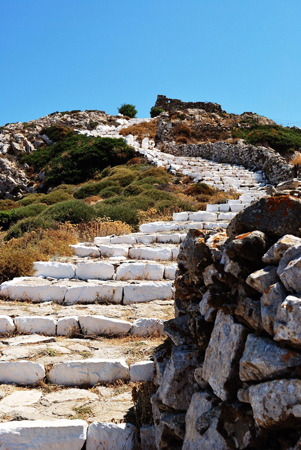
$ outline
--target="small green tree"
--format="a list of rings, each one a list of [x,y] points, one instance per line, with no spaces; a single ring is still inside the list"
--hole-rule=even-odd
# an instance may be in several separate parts
[[[164,110],[163,108],[153,106],[150,111],[150,114],[151,118],[157,117],[157,116],[161,114]]]
[[[136,109],[134,105],[130,104],[122,104],[118,109],[119,113],[125,116],[127,116],[131,118],[134,118],[136,115],[138,111]]]

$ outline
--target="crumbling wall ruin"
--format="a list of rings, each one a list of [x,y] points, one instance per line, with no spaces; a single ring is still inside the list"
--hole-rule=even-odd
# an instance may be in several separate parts
[[[203,232],[199,230],[190,230],[181,247],[178,261],[179,267],[176,279],[176,318],[165,323],[165,330],[169,338],[155,355],[155,382],[157,389],[152,399],[155,432],[156,448],[168,450],[228,450],[240,449],[295,450],[301,448],[301,241],[301,200],[291,196],[285,195],[262,199],[239,214],[230,225],[226,233]]]
[[[219,104],[210,102],[182,102],[181,100],[168,98],[164,95],[158,95],[156,100],[155,107],[161,108],[169,112],[179,110],[184,110],[189,108],[196,109],[202,109],[208,112],[220,114],[225,113]]]

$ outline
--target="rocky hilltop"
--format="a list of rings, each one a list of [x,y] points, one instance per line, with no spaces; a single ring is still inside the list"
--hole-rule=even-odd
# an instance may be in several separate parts
[[[0,128],[0,197],[5,198],[17,198],[29,192],[35,192],[44,174],[35,173],[35,170],[23,161],[23,157],[45,147],[53,145],[54,141],[46,132],[53,127],[64,128],[76,133],[84,132],[91,135],[100,135],[103,127],[129,128],[128,133],[134,134],[139,138],[149,137],[155,140],[156,147],[163,151],[179,156],[198,156],[221,162],[238,163],[252,170],[264,170],[272,184],[291,178],[293,168],[288,162],[295,151],[301,148],[301,129],[287,129],[279,126],[269,119],[250,112],[239,115],[227,113],[217,104],[201,102],[183,102],[159,96],[154,106],[163,110],[158,119],[139,119],[140,126],[133,129],[125,119],[122,127],[120,125],[122,121],[120,115],[114,116],[96,110],[56,112],[31,122],[6,124]]]

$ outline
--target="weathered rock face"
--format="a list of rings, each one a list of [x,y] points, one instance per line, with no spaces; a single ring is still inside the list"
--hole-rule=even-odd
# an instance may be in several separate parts
[[[240,449],[294,450],[300,447],[301,435],[301,295],[300,239],[298,235],[300,226],[300,201],[287,196],[289,206],[285,209],[284,200],[278,196],[280,212],[269,207],[273,203],[266,198],[251,206],[252,212],[243,223],[248,223],[249,229],[244,229],[244,234],[235,234],[236,219],[230,224],[231,236],[228,240],[220,233],[214,234],[191,229],[181,246],[176,283],[176,311],[179,317],[166,323],[167,346],[161,348],[155,358],[157,392],[153,399],[154,421],[157,450]],[[260,211],[259,229],[249,227],[254,211]]]
[[[255,230],[260,230],[272,236],[277,239],[285,235],[290,234],[301,238],[301,233],[300,229],[301,225],[301,200],[288,195],[284,196],[280,196],[265,198],[263,198],[258,202],[250,206],[236,216],[231,222],[227,229],[228,236],[232,239],[237,235]]]

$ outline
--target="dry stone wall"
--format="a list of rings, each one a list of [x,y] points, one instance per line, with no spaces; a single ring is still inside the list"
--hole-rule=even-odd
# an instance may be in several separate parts
[[[277,208],[272,211],[261,200],[237,215],[239,220],[230,225],[228,234],[224,232],[214,233],[209,231],[191,230],[182,244],[178,260],[175,301],[176,318],[164,323],[164,328],[169,338],[155,355],[155,382],[157,389],[152,401],[157,449],[183,450],[236,449],[297,450],[301,443],[301,272],[301,218],[290,229],[290,234],[286,234],[286,225],[291,224],[293,215],[301,206],[301,200],[288,196],[276,197]],[[238,234],[234,229],[251,213],[261,218],[257,229],[248,228],[248,219],[244,222],[245,234]],[[294,208],[287,208],[282,222],[275,228],[271,222],[278,220],[288,202],[294,202]]]
[[[164,151],[176,156],[195,157],[199,157],[221,163],[227,163],[243,165],[244,167],[253,171],[262,170],[270,183],[274,185],[284,181],[290,180],[293,176],[293,165],[289,163],[275,151],[273,149],[259,146],[247,145],[241,139],[237,144],[233,144],[222,141],[214,143],[202,144],[191,144],[177,145],[173,143],[164,143]]]
[[[196,109],[201,109],[211,113],[215,113],[220,114],[224,113],[224,112],[219,104],[210,102],[182,102],[181,100],[168,98],[164,95],[158,95],[156,100],[155,107],[161,108],[168,112],[173,111],[180,110],[184,110],[189,108]]]

